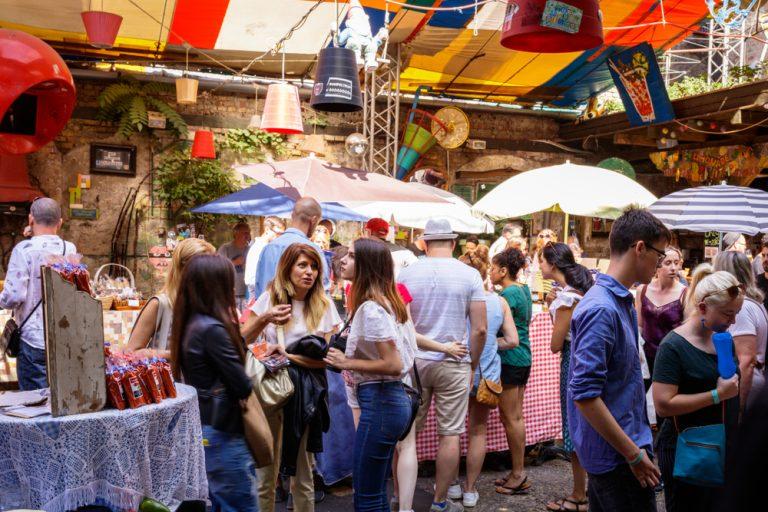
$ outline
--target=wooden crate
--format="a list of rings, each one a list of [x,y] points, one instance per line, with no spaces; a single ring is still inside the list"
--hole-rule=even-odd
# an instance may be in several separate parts
[[[51,393],[51,410],[54,417],[98,411],[105,407],[107,395],[105,376],[104,340],[102,303],[86,293],[77,291],[74,285],[62,279],[57,272],[47,267],[42,267],[44,326],[48,374]]]

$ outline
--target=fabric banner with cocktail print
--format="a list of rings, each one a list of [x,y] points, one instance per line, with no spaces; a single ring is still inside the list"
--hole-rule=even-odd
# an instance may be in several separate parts
[[[625,108],[629,121],[632,126],[648,125],[672,120],[675,116],[653,49],[649,43],[642,43],[615,55],[608,59],[608,66]]]

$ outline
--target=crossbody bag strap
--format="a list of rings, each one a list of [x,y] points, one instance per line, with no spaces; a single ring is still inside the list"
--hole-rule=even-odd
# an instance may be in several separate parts
[[[421,396],[422,393],[422,387],[416,361],[414,361],[413,370],[416,387],[416,388]]]
[[[24,319],[18,327],[20,333],[22,329],[41,304],[43,299],[41,293],[41,297],[39,300],[30,312]],[[62,243],[62,256],[66,255],[66,244],[64,240],[60,237],[59,237]]]

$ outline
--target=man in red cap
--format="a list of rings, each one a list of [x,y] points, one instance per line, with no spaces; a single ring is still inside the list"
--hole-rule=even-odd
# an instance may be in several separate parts
[[[390,242],[386,239],[389,233],[390,226],[388,222],[381,218],[372,218],[366,223],[364,231],[366,238],[370,238],[379,240],[386,244],[390,250],[394,264],[394,272],[396,278],[402,269],[417,261],[417,259],[413,252],[396,244]]]

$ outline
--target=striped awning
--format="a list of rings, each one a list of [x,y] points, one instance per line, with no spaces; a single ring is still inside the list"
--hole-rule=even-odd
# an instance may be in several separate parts
[[[649,208],[668,228],[698,232],[735,232],[750,235],[768,231],[768,193],[756,189],[725,185],[690,188],[673,193],[660,199]]]
[[[604,45],[586,52],[551,54],[516,52],[501,46],[499,41],[506,2],[501,0],[455,11],[427,12],[414,7],[443,8],[472,5],[472,0],[397,0],[406,7],[380,0],[361,0],[376,33],[389,13],[390,43],[404,43],[407,59],[401,73],[401,91],[412,92],[420,85],[430,86],[433,94],[511,103],[569,106],[584,104],[589,97],[614,85],[605,62],[612,55],[646,40],[657,50],[669,48],[691,34],[708,13],[704,0],[602,0],[600,4],[605,31]],[[0,0],[0,27],[23,30],[49,41],[66,57],[149,64],[160,61],[177,68],[184,68],[185,41],[204,53],[193,50],[191,57],[193,66],[226,68],[229,72],[242,70],[247,64],[250,74],[273,75],[281,73],[281,55],[268,53],[280,39],[312,9],[285,44],[287,76],[311,78],[317,53],[330,42],[330,29],[337,19],[337,4],[330,0],[189,0]],[[94,9],[103,9],[125,17],[114,49],[104,50],[89,47],[79,13],[90,6]],[[338,0],[338,20],[343,23],[347,6],[346,0]]]

